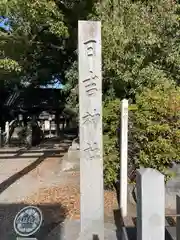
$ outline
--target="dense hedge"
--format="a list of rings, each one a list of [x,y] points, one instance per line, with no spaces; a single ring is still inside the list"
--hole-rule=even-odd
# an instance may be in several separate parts
[[[117,179],[119,171],[119,156],[118,135],[118,128],[120,117],[120,101],[117,99],[113,101],[108,101],[104,103],[103,113],[103,117],[104,137],[104,182],[106,187],[111,188],[113,187],[113,182]]]
[[[152,89],[145,89],[141,94],[136,96],[136,106],[129,106],[129,146],[128,151],[129,159],[129,164],[136,164],[136,166],[141,166],[154,168],[159,170],[168,176],[168,174],[166,170],[170,163],[174,161],[180,161],[180,88],[170,83],[165,83],[159,85]],[[120,101],[116,99],[117,100],[106,102],[104,105],[104,120],[103,118],[104,126],[104,177],[106,186],[111,187],[113,183],[117,178],[119,171],[119,164],[120,160],[119,153],[118,132],[120,116]]]
[[[153,90],[146,89],[141,95],[137,96],[136,101],[137,110],[134,117],[134,126],[135,130],[133,135],[136,143],[137,149],[136,155],[131,157],[139,164],[146,167],[150,167],[155,168],[159,170],[164,173],[166,173],[166,169],[172,161],[176,161],[180,160],[180,88],[170,83],[167,83],[156,86]]]

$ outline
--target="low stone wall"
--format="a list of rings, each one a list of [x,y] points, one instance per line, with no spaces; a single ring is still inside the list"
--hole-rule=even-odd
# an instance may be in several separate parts
[[[179,194],[180,190],[180,164],[174,164],[174,166],[168,171],[172,172],[174,177],[168,181],[165,185],[165,208],[171,210],[176,210],[176,195]],[[136,205],[136,188],[134,192],[134,186],[133,184],[129,184],[128,187],[128,198],[130,202],[131,203],[135,205]]]

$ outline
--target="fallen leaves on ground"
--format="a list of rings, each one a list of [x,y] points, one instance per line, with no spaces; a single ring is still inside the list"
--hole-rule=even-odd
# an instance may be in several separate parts
[[[30,197],[26,199],[24,203],[36,205],[47,204],[53,205],[54,204],[59,204],[59,210],[61,211],[62,207],[65,211],[66,218],[73,219],[80,219],[80,190],[79,186],[71,184],[68,185],[61,185],[53,187],[47,188],[41,188],[37,193]],[[113,214],[113,209],[117,208],[117,203],[116,196],[115,192],[111,191],[105,191],[104,194],[104,201],[105,215],[109,216]],[[93,198],[89,201],[95,200],[94,201],[97,199]]]

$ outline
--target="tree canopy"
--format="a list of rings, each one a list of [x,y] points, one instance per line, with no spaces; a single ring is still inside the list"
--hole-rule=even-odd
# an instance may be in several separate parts
[[[98,19],[102,21],[103,57],[103,83],[105,95],[111,95],[133,97],[136,91],[141,91],[144,86],[153,86],[166,79],[173,80],[179,84],[180,80],[179,73],[180,53],[179,7],[178,3],[170,0],[152,1],[112,0],[114,1],[105,0],[101,2],[86,0],[66,1],[50,0],[30,0],[26,1],[20,0],[2,0],[0,8],[0,21],[5,21],[10,28],[7,32],[1,26],[0,37],[0,79],[16,79],[38,85],[38,84],[52,80],[54,78],[61,79],[62,82],[69,82],[71,86],[77,85],[77,68],[75,62],[77,58],[76,52],[77,44],[77,21],[80,19]]]
[[[102,21],[103,90],[104,112],[104,138],[105,172],[107,185],[111,185],[119,170],[119,159],[117,138],[116,134],[119,120],[119,100],[125,97],[132,100],[136,107],[136,113],[133,113],[133,125],[132,134],[135,139],[133,143],[133,159],[138,158],[137,162],[145,166],[152,166],[161,170],[173,159],[177,159],[180,154],[175,142],[179,136],[179,113],[180,57],[180,6],[179,1],[173,0],[83,0],[1,0],[0,11],[0,22],[4,22],[7,26],[0,25],[0,90],[7,85],[11,89],[16,85],[21,85],[25,87],[29,84],[31,88],[44,84],[56,78],[67,86],[64,91],[65,101],[70,108],[78,111],[78,68],[76,51],[77,47],[77,21],[89,19]],[[174,112],[174,105],[167,109],[166,100],[172,100],[178,105]],[[177,110],[178,119],[172,124],[171,122]],[[141,143],[143,137],[147,139],[147,144]],[[162,153],[167,146],[166,159]],[[161,109],[162,121],[158,119]],[[158,107],[161,103],[165,108]],[[176,155],[171,154],[177,149]],[[154,105],[150,106],[153,99]],[[155,161],[151,160],[156,155]],[[155,120],[151,121],[153,115]],[[160,145],[162,151],[158,150]],[[168,98],[169,94],[173,98]],[[161,139],[157,137],[161,134]],[[151,139],[152,135],[156,137]]]
[[[0,79],[20,79],[21,81],[28,82],[38,85],[38,84],[52,80],[54,78],[61,79],[62,83],[64,80],[65,71],[76,57],[75,51],[77,46],[76,32],[77,26],[77,20],[81,17],[87,15],[87,11],[91,11],[91,1],[72,1],[36,0],[38,1],[30,0],[26,1],[22,0],[9,0],[11,1],[2,0],[1,2],[0,11],[1,21],[5,21],[9,27],[9,31],[5,31],[3,27],[1,27],[0,36],[0,71]]]
[[[174,1],[167,0],[153,1],[144,1],[118,0],[110,1],[106,0],[101,3],[96,4],[96,10],[97,18],[102,20],[103,52],[104,87],[107,92],[111,89],[111,94],[113,91],[116,96],[133,97],[137,91],[141,91],[144,86],[152,87],[166,79],[172,80],[180,84],[180,40],[179,36],[180,32],[179,19],[179,5]]]

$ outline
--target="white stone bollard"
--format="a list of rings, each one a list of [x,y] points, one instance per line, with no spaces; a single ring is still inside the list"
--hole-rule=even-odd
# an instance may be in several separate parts
[[[104,240],[104,198],[103,175],[103,151],[102,128],[102,81],[101,58],[101,22],[97,21],[78,21],[78,53],[79,57],[78,61],[79,67],[79,114],[80,144],[80,180],[81,204],[80,202],[81,210],[81,232],[80,236],[87,236],[83,239],[92,240],[93,235],[97,235],[100,240]]]
[[[121,105],[121,133],[120,152],[120,194],[120,207],[122,215],[124,218],[127,214],[127,187],[128,181],[127,183],[128,178],[128,174],[127,170],[128,166],[128,100],[124,99],[123,98]]]
[[[136,181],[137,191],[137,240],[165,240],[165,192],[164,175],[154,169],[148,168],[143,168],[137,171],[137,177]]]

